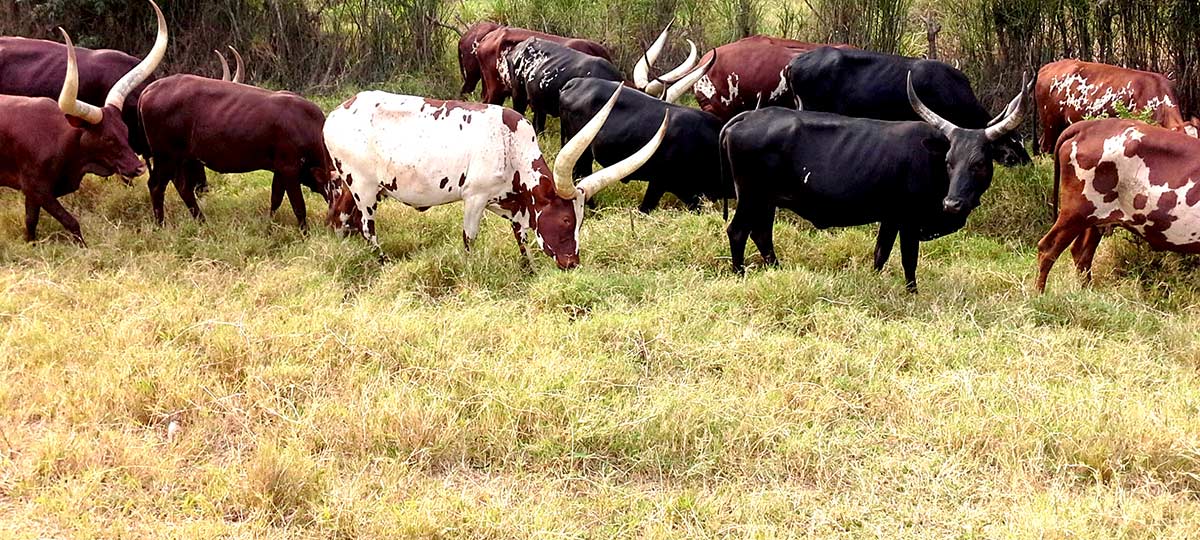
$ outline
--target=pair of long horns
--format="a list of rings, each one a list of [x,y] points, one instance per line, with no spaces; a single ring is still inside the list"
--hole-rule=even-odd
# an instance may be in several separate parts
[[[157,16],[158,33],[153,48],[146,57],[114,84],[107,95],[105,105],[121,110],[128,95],[148,78],[159,65],[166,52],[168,41],[168,32],[164,15],[153,0],[149,0]],[[73,43],[66,31],[60,28],[66,43],[68,59],[65,81],[58,101],[61,110],[68,115],[75,116],[91,124],[99,124],[103,119],[103,109],[87,103],[78,99],[79,76],[77,59]]]
[[[699,58],[697,48],[693,40],[687,39],[690,49],[689,54],[683,63],[670,71],[651,80],[649,72],[664,48],[673,21],[664,29],[639,60],[634,69],[634,82],[636,87],[650,95],[659,97],[665,101],[674,102],[685,93],[689,91],[696,82],[707,73],[715,59],[715,50],[712,58],[703,69],[696,69]]]
[[[990,122],[984,130],[986,138],[990,141],[995,141],[1005,136],[1018,128],[1023,120],[1025,99],[1031,90],[1032,84],[1028,79],[1028,73],[1023,73],[1021,91],[1009,104],[1002,113]],[[911,71],[907,80],[907,90],[910,104],[921,118],[941,131],[948,136],[955,131],[964,129],[957,126],[942,117],[923,104],[913,88]]]
[[[669,110],[665,112],[662,124],[653,138],[634,154],[609,167],[604,168],[580,180],[577,186],[572,181],[573,170],[581,155],[590,145],[603,126],[617,102],[623,87],[619,84],[616,90],[602,109],[573,137],[563,146],[555,162],[553,171],[556,191],[563,199],[574,199],[581,196],[585,201],[606,187],[628,176],[637,170],[653,156],[664,139],[669,123]]]
[[[218,56],[222,69],[222,81],[231,81],[235,83],[243,83],[243,63],[242,58],[236,48],[228,46],[234,56],[236,67],[231,80],[229,66],[227,60],[217,49],[212,51]]]

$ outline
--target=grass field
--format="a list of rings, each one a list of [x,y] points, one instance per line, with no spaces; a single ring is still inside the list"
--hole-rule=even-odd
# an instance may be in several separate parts
[[[1032,291],[1036,239],[1048,228],[1049,164],[1036,166],[1002,173],[966,232],[923,245],[920,296],[906,294],[897,259],[881,276],[869,271],[873,229],[816,231],[786,213],[776,226],[782,267],[733,275],[719,207],[692,214],[673,206],[647,217],[632,212],[644,183],[606,192],[583,226],[582,269],[564,273],[539,254],[533,274],[522,272],[508,224],[489,214],[475,252],[462,252],[459,204],[420,214],[396,203],[381,206],[380,235],[389,260],[382,264],[359,238],[340,239],[319,225],[303,237],[286,211],[267,219],[268,177],[262,173],[216,178],[203,202],[209,221],[195,224],[170,192],[166,228],[153,226],[145,186],[93,179],[63,203],[79,216],[89,247],[71,245],[51,218],[42,218],[42,242],[25,245],[19,193],[0,193],[0,537],[246,538],[697,538],[701,537],[976,538],[1189,538],[1200,529],[1200,301],[1192,259],[1147,254],[1125,238],[1105,240],[1094,289],[1082,289],[1064,258],[1043,297]],[[321,223],[320,198],[309,195],[309,221]]]

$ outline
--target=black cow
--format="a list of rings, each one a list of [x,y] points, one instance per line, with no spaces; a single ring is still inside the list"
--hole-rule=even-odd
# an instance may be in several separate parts
[[[546,116],[560,116],[559,94],[566,82],[579,77],[591,77],[619,82],[625,79],[620,70],[608,60],[571,49],[560,44],[537,38],[529,38],[516,46],[507,53],[506,57],[512,85],[513,108],[524,115],[527,105],[534,113],[534,126],[537,132],[544,132]]]
[[[1001,139],[1019,126],[1023,114],[1022,103],[1029,90],[1025,83],[999,123],[986,129],[965,129],[956,126],[925,107],[908,81],[909,104],[925,122],[892,122],[778,108],[771,108],[739,114],[721,131],[720,148],[722,172],[733,180],[739,205],[728,229],[734,270],[742,273],[747,236],[754,240],[767,264],[776,264],[772,234],[776,207],[788,208],[821,229],[881,223],[873,264],[878,272],[884,266],[899,234],[903,267],[909,291],[916,292],[916,268],[920,241],[931,240],[960,230],[990,184],[993,172],[991,142]]]
[[[671,122],[663,143],[654,156],[629,178],[648,181],[648,186],[640,210],[646,214],[657,207],[664,193],[671,192],[693,209],[698,207],[701,196],[713,199],[732,197],[731,185],[722,181],[719,173],[718,140],[723,123],[716,116],[703,111],[662,101],[644,93],[630,91],[622,93],[604,126],[575,166],[574,177],[581,178],[591,173],[593,158],[605,166],[615,163],[643,146],[654,137],[659,127],[655,119],[662,118],[665,111],[670,111]],[[620,82],[591,78],[578,78],[568,82],[561,91],[561,130],[564,141],[582,130],[584,126],[605,104]]]
[[[1007,110],[993,119],[978,101],[966,76],[954,67],[939,61],[913,58],[862,50],[823,47],[792,59],[787,66],[785,75],[790,89],[801,102],[804,110],[827,112],[853,117],[900,121],[917,121],[921,120],[909,105],[904,89],[910,73],[915,88],[931,109],[955,125],[970,129],[981,129],[995,124],[1006,116]],[[995,144],[992,154],[1001,165],[1010,166],[1030,163],[1031,159],[1021,142],[1020,133],[1015,130]]]

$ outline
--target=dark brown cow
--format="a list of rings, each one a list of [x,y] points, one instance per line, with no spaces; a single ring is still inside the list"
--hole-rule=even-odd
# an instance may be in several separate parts
[[[501,27],[498,23],[487,21],[480,21],[471,26],[461,37],[458,44],[458,58],[464,83],[459,93],[466,94],[474,91],[481,77],[481,70],[480,63],[475,53],[481,40],[489,33]]]
[[[279,208],[285,191],[301,228],[307,228],[305,203],[300,188],[303,184],[327,199],[331,167],[323,138],[324,114],[316,105],[291,92],[274,92],[247,85],[190,75],[175,75],[158,80],[145,89],[140,105],[154,166],[149,183],[154,216],[158,224],[164,222],[163,203],[167,183],[172,182],[195,219],[204,219],[196,200],[195,187],[203,182],[205,166],[220,173],[241,173],[259,170],[274,171],[271,199],[271,214]]]
[[[578,51],[612,61],[610,53],[600,44],[590,40],[569,38],[518,28],[504,27],[491,31],[480,41],[475,53],[481,69],[482,89],[482,102],[489,104],[502,105],[511,94],[510,81],[506,59],[506,55],[513,47],[529,38],[534,37],[557,43]]]
[[[1153,121],[1167,128],[1183,130],[1195,138],[1199,120],[1183,121],[1171,82],[1160,74],[1098,63],[1067,59],[1045,65],[1038,72],[1035,98],[1038,105],[1039,122],[1041,130],[1038,147],[1041,152],[1052,152],[1060,136],[1067,127],[1086,118],[1117,117],[1116,103],[1123,103],[1134,111],[1153,110]]]
[[[168,37],[162,14],[158,12],[160,24],[158,38],[150,54],[116,82],[101,109],[78,99],[79,81],[77,57],[69,36],[64,32],[65,77],[57,104],[53,99],[18,96],[0,96],[0,159],[0,186],[22,190],[26,212],[26,241],[34,241],[41,210],[45,209],[82,245],[83,240],[78,221],[58,202],[57,198],[77,191],[85,174],[139,176],[144,172],[144,166],[130,146],[128,129],[120,116],[128,91],[139,86],[155,69],[166,51]]]
[[[1123,119],[1105,119],[1076,123],[1064,131],[1055,148],[1055,191],[1059,206],[1057,221],[1038,245],[1039,271],[1036,284],[1038,291],[1044,291],[1048,275],[1059,255],[1073,242],[1072,255],[1085,281],[1089,281],[1094,254],[1102,236],[1100,226],[1119,225],[1143,237],[1154,249],[1200,254],[1200,141],[1179,131]]]
[[[817,49],[825,45],[760,35],[755,35],[719,47],[705,55],[701,60],[702,65],[708,63],[711,55],[717,54],[717,59],[707,75],[701,78],[694,86],[694,94],[701,109],[727,121],[741,112],[753,110],[759,107],[776,106],[794,108],[795,104],[783,73],[789,62],[797,55]],[[840,48],[846,45],[834,45]]]
[[[57,99],[62,89],[62,74],[66,68],[67,51],[64,45],[53,41],[30,39],[19,37],[0,37],[0,94]],[[76,48],[80,72],[78,98],[86,103],[104,103],[114,85],[140,62],[138,58],[120,51],[104,49],[96,50]],[[122,118],[129,129],[129,142],[137,153],[145,155],[147,149],[137,113],[137,104],[144,87],[155,78],[152,73],[148,79],[127,92]]]

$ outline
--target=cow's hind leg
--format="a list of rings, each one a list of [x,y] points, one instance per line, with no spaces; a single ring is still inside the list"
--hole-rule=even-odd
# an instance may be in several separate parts
[[[1088,226],[1081,221],[1064,212],[1051,229],[1038,244],[1038,273],[1036,284],[1037,292],[1044,292],[1048,276],[1058,258],[1067,247],[1081,235]]]
[[[299,228],[303,231],[308,231],[306,206],[298,176],[293,174],[288,176],[285,187],[288,199],[298,223]]]
[[[648,186],[638,210],[644,214],[648,214],[658,207],[665,192],[659,184],[651,180],[648,184]]]
[[[206,185],[205,171],[202,162],[195,160],[190,160],[183,165],[182,175],[177,175],[173,178],[172,182],[180,197],[189,210],[193,218],[203,222],[205,218],[197,202],[196,191],[199,186]]]
[[[899,233],[901,249],[902,265],[905,274],[906,286],[908,292],[915,294],[918,292],[916,276],[916,272],[919,256],[920,239],[919,234],[919,229],[914,226],[901,228]]]
[[[750,215],[753,210],[749,204],[739,204],[727,228],[727,234],[729,239],[731,251],[731,261],[734,272],[740,274],[744,273],[744,256],[746,243],[751,230],[751,220]]]
[[[754,223],[750,232],[750,236],[759,250],[765,264],[772,266],[778,266],[778,261],[775,251],[773,241],[773,228],[776,208],[772,206],[755,215]]]
[[[874,254],[874,271],[881,272],[889,259],[897,236],[899,232],[899,228],[898,224],[889,222],[883,222],[880,227]]]
[[[25,208],[25,238],[27,242],[34,242],[36,239],[36,232],[40,216],[41,208],[40,199],[35,196],[26,195],[24,198]]]
[[[1090,284],[1092,280],[1092,266],[1097,248],[1103,237],[1102,233],[1098,227],[1088,227],[1075,241],[1072,247],[1072,256],[1075,262],[1077,269],[1081,276],[1082,281],[1085,286]]]

